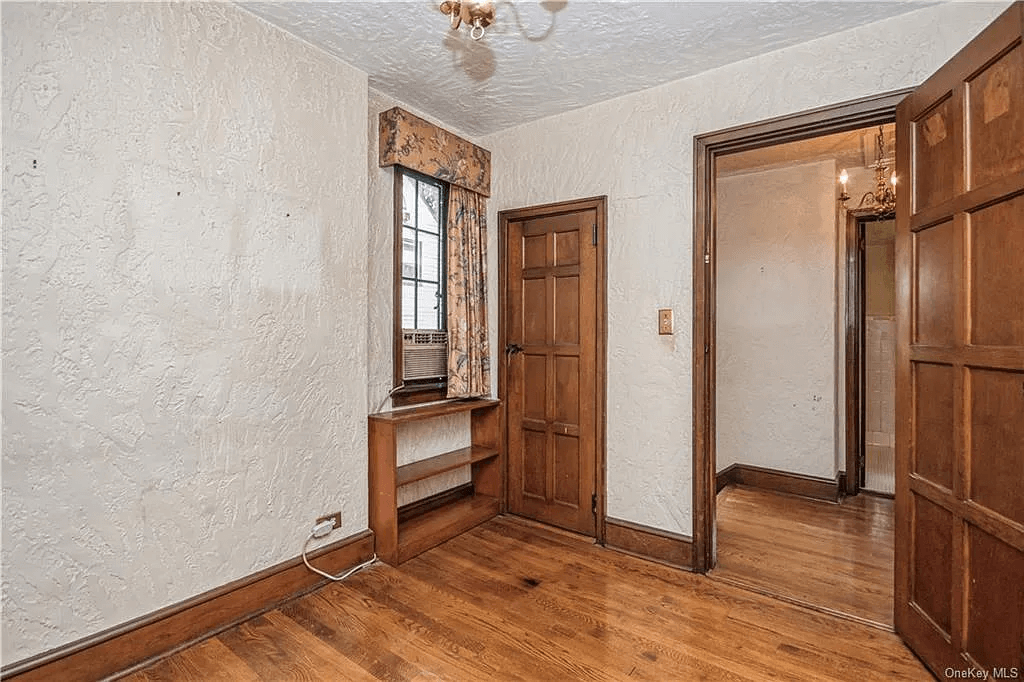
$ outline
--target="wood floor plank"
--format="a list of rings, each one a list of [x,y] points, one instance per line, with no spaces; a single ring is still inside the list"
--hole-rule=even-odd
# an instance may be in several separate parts
[[[327,679],[362,680],[374,680],[373,675],[324,643],[276,609],[220,634],[217,638],[248,664],[266,682],[276,682],[284,679],[314,682]]]
[[[309,595],[281,607],[282,613],[364,669],[372,676],[382,680],[400,680],[413,679],[442,665],[436,657],[410,661],[404,655],[401,639],[382,638],[378,620],[367,618],[364,609],[352,609],[348,607],[348,599],[330,599],[322,593]]]
[[[130,676],[132,681],[221,679],[218,666],[241,665],[251,679],[274,680],[637,680],[928,680],[927,672],[894,634],[798,607],[713,580],[600,547],[576,537],[506,516],[493,519],[395,568],[379,563],[341,583],[336,582]]]
[[[724,630],[723,637],[739,642],[741,647],[759,650],[759,657],[753,657],[748,669],[739,672],[754,679],[779,678],[791,671],[797,680],[814,678],[806,672],[806,658],[818,655],[817,670],[836,670],[835,676],[822,675],[819,679],[848,679],[848,674],[844,671],[848,664],[846,655],[823,658],[816,653],[814,642],[785,636],[779,637],[771,643],[761,640],[750,642],[745,635],[748,625],[738,620],[730,632],[726,622],[736,613],[735,606],[728,602],[723,603],[703,593],[696,605],[689,600],[676,604],[671,596],[662,596],[658,605],[644,608],[642,621],[630,626],[642,631],[648,626],[671,628],[678,642],[681,637],[692,637],[695,649],[702,650],[706,658],[713,659],[721,645],[721,640],[706,637],[707,625],[712,622]],[[876,666],[871,660],[862,660],[858,675],[863,679],[891,679],[889,665]],[[634,603],[650,603],[650,595],[631,591],[633,584],[615,585],[614,593],[623,595],[628,608],[636,614]],[[924,673],[915,659],[906,659],[906,650],[897,644],[897,651],[910,663],[901,670],[907,680]],[[515,533],[513,529],[501,527],[501,534],[495,534],[490,524],[477,530],[474,535],[498,537]],[[517,555],[521,571],[530,571],[532,575],[541,576],[523,552]],[[582,572],[576,579],[583,584],[601,579],[601,575]],[[706,581],[696,576],[664,569],[684,580]],[[460,543],[483,539],[464,536],[448,544],[453,549]],[[671,618],[671,625],[659,622],[658,615],[663,609]],[[633,561],[660,569],[659,565],[627,557],[626,561]],[[782,614],[772,614],[771,621],[786,622]],[[494,552],[480,551],[481,557],[494,556]],[[765,660],[771,661],[767,669],[758,666]],[[751,600],[745,593],[740,604],[746,604]],[[614,619],[623,619],[623,615],[616,612]],[[895,639],[890,636],[890,645],[896,644]],[[844,639],[848,639],[852,633],[844,633]],[[694,612],[699,615],[691,621]],[[586,597],[577,595],[576,600]]]
[[[457,588],[489,608],[501,608],[503,604],[520,614],[526,626],[539,635],[599,662],[605,671],[627,677],[659,677],[671,679],[762,679],[757,673],[707,650],[694,651],[678,627],[679,623],[660,617],[656,609],[648,608],[641,614],[623,604],[625,590],[617,590],[614,584],[605,583],[607,598],[593,601],[578,593],[560,588],[570,580],[576,580],[578,573],[568,568],[556,573],[549,573],[522,556],[520,567],[532,577],[521,577],[494,570],[498,562],[487,552],[466,554],[451,543],[444,554],[427,557],[417,566],[407,569],[425,581],[444,580],[441,576],[456,573],[460,576]],[[676,637],[667,641],[664,628],[675,626]],[[478,536],[464,541],[484,544]]]
[[[204,641],[186,649],[177,655],[166,658],[143,670],[122,678],[126,682],[164,682],[184,679],[238,682],[260,682],[257,674],[219,640],[214,638]]]
[[[434,631],[444,633],[451,641],[458,642],[469,648],[476,645],[479,655],[490,655],[502,662],[494,667],[499,672],[510,672],[532,680],[536,674],[546,679],[606,680],[617,679],[595,665],[588,659],[533,633],[515,610],[506,609],[497,613],[480,606],[477,599],[464,599],[449,587],[439,587],[420,579],[404,569],[401,575],[380,572],[373,576],[380,581],[377,585],[363,587],[363,591],[394,610],[417,618]],[[451,584],[457,583],[462,577],[453,574]],[[425,604],[431,604],[429,613],[422,609]],[[415,559],[407,564],[415,565]]]
[[[502,668],[503,661],[487,649],[476,639],[460,636],[449,627],[434,627],[434,622],[423,614],[402,604],[394,609],[394,602],[387,600],[381,602],[372,597],[373,590],[365,582],[371,573],[367,572],[358,583],[333,585],[321,595],[322,601],[330,604],[332,608],[346,615],[346,620],[357,612],[362,612],[369,632],[375,631],[382,644],[390,648],[405,658],[438,674],[444,679],[463,679],[481,674],[496,675]],[[328,609],[320,609],[321,618],[328,619]],[[346,623],[335,617],[334,621],[343,627]],[[374,570],[394,570],[376,566]]]
[[[731,484],[718,495],[716,504],[717,546],[717,564],[711,575],[799,602],[830,609],[891,628],[893,619],[894,508],[891,499],[860,495],[836,504]]]

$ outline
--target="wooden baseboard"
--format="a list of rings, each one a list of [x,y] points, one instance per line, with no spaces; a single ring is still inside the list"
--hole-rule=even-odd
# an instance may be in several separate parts
[[[93,635],[4,667],[0,672],[1,679],[22,682],[32,682],[46,680],[96,680],[137,668],[202,640],[324,585],[328,581],[306,569],[300,556],[209,591]],[[317,549],[309,554],[311,562],[315,559],[317,568],[334,573],[371,559],[374,551],[374,534],[368,530]]]
[[[686,570],[692,570],[692,538],[671,532],[613,518],[605,518],[605,545],[610,548],[643,558]]]
[[[720,492],[727,485],[736,484],[833,502],[837,502],[845,488],[845,472],[839,472],[835,479],[826,479],[749,465],[736,463],[719,472],[716,477],[716,492]]]

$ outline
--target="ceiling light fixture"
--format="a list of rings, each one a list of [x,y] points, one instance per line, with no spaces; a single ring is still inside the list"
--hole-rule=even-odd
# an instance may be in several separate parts
[[[893,162],[892,157],[885,157],[885,141],[883,127],[880,125],[876,139],[876,148],[875,161],[870,167],[875,169],[875,189],[864,194],[855,210],[866,212],[870,214],[880,215],[894,212],[896,205],[896,192],[897,176],[895,170],[891,170]],[[849,180],[849,175],[845,167],[841,172],[839,178],[842,189],[839,199],[844,208],[850,197],[847,191],[847,184]]]
[[[470,28],[470,37],[474,40],[479,40],[484,37],[486,28],[493,23],[495,16],[494,2],[488,1],[466,0],[468,1],[447,0],[439,5],[440,11],[449,16],[452,30],[457,30],[464,21]]]

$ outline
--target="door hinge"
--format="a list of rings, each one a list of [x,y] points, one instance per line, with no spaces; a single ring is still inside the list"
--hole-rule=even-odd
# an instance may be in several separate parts
[[[592,512],[596,517],[597,513],[597,500],[596,493],[592,495]]]
[[[596,222],[592,226],[592,244],[597,246],[598,242],[598,232]]]

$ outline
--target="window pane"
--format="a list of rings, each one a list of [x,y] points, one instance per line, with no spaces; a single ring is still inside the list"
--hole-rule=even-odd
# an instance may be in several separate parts
[[[415,311],[415,282],[402,281],[402,327],[405,329],[411,329],[416,328]]]
[[[418,219],[419,221],[418,226],[421,230],[424,229],[434,232],[438,231],[440,211],[440,191],[438,187],[424,182],[418,183],[420,198]]]
[[[415,226],[416,216],[416,187],[418,183],[415,178],[403,174],[402,181],[403,203],[403,225]]]
[[[411,279],[416,277],[416,233],[414,229],[404,228],[403,231],[402,256],[402,277]]]
[[[438,285],[420,282],[418,286],[417,315],[417,323],[419,329],[441,329],[440,322],[440,301],[438,295]]]
[[[439,279],[440,268],[439,251],[439,236],[428,233],[418,232],[419,244],[419,279],[437,282]]]

